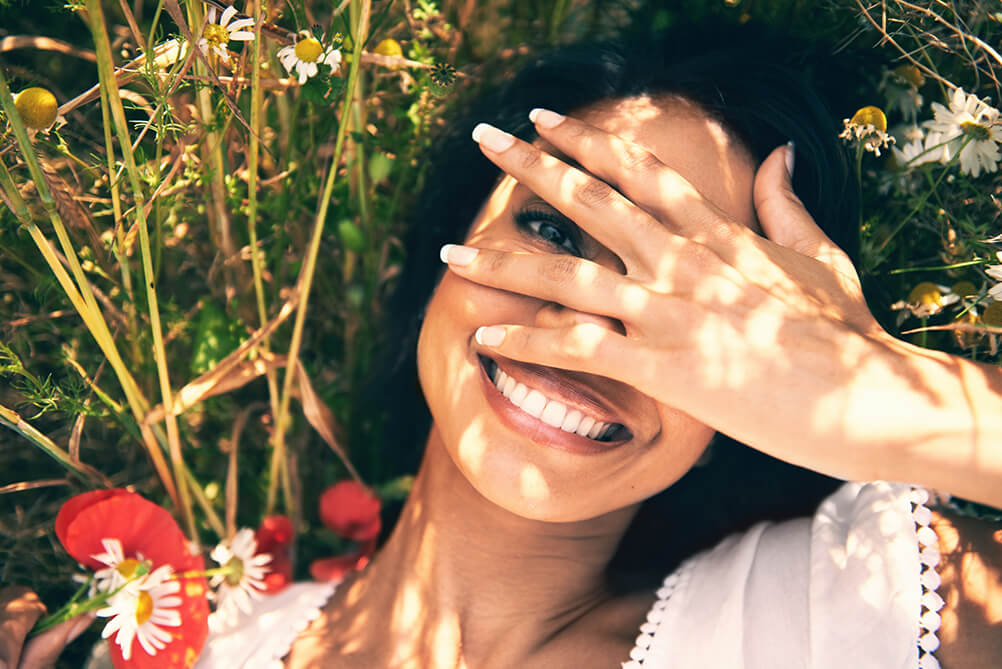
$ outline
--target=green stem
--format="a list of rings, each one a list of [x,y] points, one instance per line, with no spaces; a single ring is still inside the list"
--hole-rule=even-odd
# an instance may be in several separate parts
[[[263,93],[260,81],[260,67],[252,66],[249,151],[248,156],[248,231],[253,279],[259,321],[262,327],[268,323],[267,308],[263,285],[263,270],[256,229],[258,202],[258,167],[260,150],[261,111],[263,103]],[[277,377],[270,365],[266,371],[270,408],[273,417],[278,414],[279,396]],[[262,63],[262,32],[257,28],[253,45],[252,63]],[[255,3],[255,25],[260,26],[265,0]],[[266,337],[262,340],[260,349],[269,351],[270,338]]]
[[[892,239],[896,236],[934,193],[943,179],[949,171],[952,165],[957,159],[960,153],[971,139],[966,137],[964,142],[961,146],[952,160],[944,168],[932,186],[922,196],[911,210],[883,241],[878,248],[878,252],[883,250]]]
[[[914,272],[933,271],[943,271],[962,268],[972,266],[987,264],[989,261],[985,259],[978,259],[947,265],[927,267],[898,268],[890,271],[889,274],[901,274]]]
[[[33,221],[4,163],[0,159],[0,184],[4,189],[16,215],[28,232],[45,261],[112,367],[126,396],[156,471],[173,501],[177,504],[177,492],[152,432],[142,427],[149,405],[119,354],[106,323],[80,267],[71,245],[68,250],[67,258],[77,277],[84,281],[78,286],[74,283],[56,256],[48,240]],[[62,238],[66,239],[62,223],[40,169],[40,165],[17,113],[5,79],[0,70],[0,104],[5,110],[21,146],[21,151],[32,175],[40,198],[48,210],[51,222],[58,233],[62,231]]]
[[[314,224],[312,236],[305,261],[300,274],[297,312],[288,354],[278,415],[276,419],[274,445],[270,470],[271,475],[267,497],[266,516],[274,511],[279,472],[285,457],[285,434],[288,411],[301,343],[309,295],[327,213],[351,117],[351,108],[355,86],[359,76],[362,46],[364,42],[371,8],[371,0],[352,0],[352,5],[360,8],[357,34],[353,38],[354,48],[333,157],[328,171],[319,209]]]
[[[197,544],[197,535],[182,455],[176,417],[170,409],[174,404],[169,378],[153,270],[153,264],[141,181],[129,139],[128,126],[115,77],[106,24],[100,0],[86,0],[94,39],[102,94],[108,96],[108,101],[134,198],[147,299],[153,343],[153,350],[158,373],[162,401],[164,406],[168,445],[178,497],[180,513],[190,539]]]
[[[125,247],[126,232],[124,226],[119,186],[116,174],[114,155],[114,141],[112,135],[112,124],[106,96],[101,96],[102,125],[104,133],[109,185],[114,220],[115,248],[114,252],[119,263],[123,287],[127,298],[125,302],[125,312],[128,320],[129,340],[132,345],[131,356],[134,363],[140,360],[139,327],[137,322],[130,264]]]
[[[47,436],[35,428],[26,421],[16,412],[0,404],[0,425],[4,425],[17,432],[69,471],[81,478],[84,483],[111,487],[111,482],[96,470],[89,466],[73,460],[67,452],[56,444]]]

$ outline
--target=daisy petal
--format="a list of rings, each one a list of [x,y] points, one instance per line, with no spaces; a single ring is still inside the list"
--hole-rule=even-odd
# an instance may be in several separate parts
[[[223,12],[219,22],[219,25],[226,27],[229,22],[237,12],[234,6],[230,5]]]

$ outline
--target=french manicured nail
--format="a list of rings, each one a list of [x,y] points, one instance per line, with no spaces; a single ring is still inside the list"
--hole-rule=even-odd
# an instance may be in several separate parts
[[[788,175],[792,178],[794,172],[795,158],[795,144],[791,139],[786,146],[786,154],[785,158]]]
[[[529,116],[530,120],[535,124],[544,128],[549,129],[554,128],[565,120],[565,116],[549,110],[540,108],[535,108],[530,111]]]
[[[474,259],[478,252],[478,249],[461,245],[447,244],[440,249],[440,259],[445,263],[457,266],[466,266]]]
[[[505,335],[505,328],[497,326],[482,326],[476,331],[475,336],[477,343],[487,346],[498,346],[503,342]]]
[[[474,129],[472,133],[473,139],[482,146],[493,152],[503,152],[512,146],[515,140],[514,136],[485,123],[480,123]]]

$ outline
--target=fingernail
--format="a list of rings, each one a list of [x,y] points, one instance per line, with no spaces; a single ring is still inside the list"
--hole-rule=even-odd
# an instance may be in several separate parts
[[[535,124],[544,128],[550,129],[555,127],[564,121],[565,116],[549,110],[540,108],[535,108],[530,111],[529,116],[530,120]]]
[[[789,177],[792,178],[794,172],[795,156],[795,144],[792,140],[787,143],[785,160],[786,162],[786,167]]]
[[[503,342],[505,335],[505,328],[498,326],[482,326],[475,332],[475,338],[478,344],[486,346],[498,346]]]
[[[503,152],[512,146],[515,140],[513,136],[490,125],[485,123],[480,123],[474,129],[472,135],[473,139],[482,146],[493,152]]]
[[[447,244],[440,249],[440,259],[445,263],[457,266],[466,266],[477,256],[478,249],[461,245]]]

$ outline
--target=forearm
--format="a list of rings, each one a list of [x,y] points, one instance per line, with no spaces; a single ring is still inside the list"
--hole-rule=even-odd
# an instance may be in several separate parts
[[[879,339],[872,355],[860,359],[857,373],[853,375],[844,423],[849,444],[858,444],[855,478],[900,480],[920,484],[995,506],[1002,506],[1002,370],[996,366],[977,363],[936,351],[927,350],[888,337]]]

